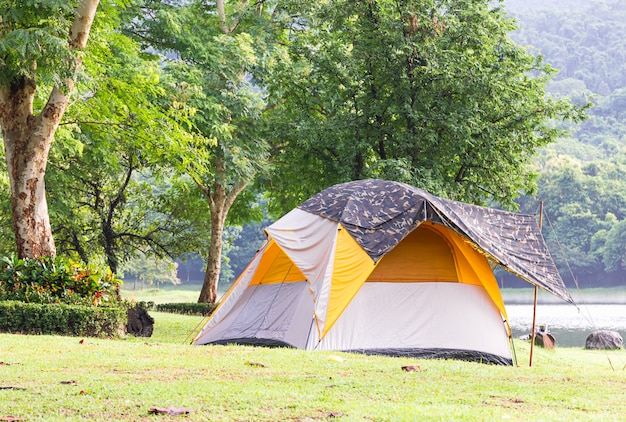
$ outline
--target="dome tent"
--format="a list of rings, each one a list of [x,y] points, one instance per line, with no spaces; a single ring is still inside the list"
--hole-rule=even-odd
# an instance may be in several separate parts
[[[227,293],[207,323],[194,340],[194,344],[223,344],[232,343],[297,347],[308,350],[334,350],[422,357],[454,358],[500,364],[511,364],[510,333],[504,304],[490,264],[496,264],[568,302],[572,300],[550,256],[534,216],[486,208],[440,198],[403,183],[370,179],[335,185],[312,197],[267,228],[267,241]]]

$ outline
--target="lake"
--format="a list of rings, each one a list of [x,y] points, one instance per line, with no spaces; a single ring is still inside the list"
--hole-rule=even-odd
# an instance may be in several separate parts
[[[593,331],[602,329],[616,331],[626,338],[626,304],[580,304],[576,306],[568,304],[539,303],[537,309],[536,326],[546,325],[555,338],[557,347],[584,347],[587,336]],[[513,338],[517,340],[518,336],[529,334],[531,330],[533,315],[533,304],[506,304],[506,309],[509,317]]]

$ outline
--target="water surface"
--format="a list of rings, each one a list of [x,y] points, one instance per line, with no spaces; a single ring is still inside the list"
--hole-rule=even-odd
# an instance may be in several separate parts
[[[619,332],[623,339],[626,335],[626,304],[581,304],[576,306],[568,304],[540,304],[537,307],[536,326],[545,325],[556,338],[557,346],[564,347],[584,347],[587,336],[595,330],[610,330]],[[530,333],[533,319],[533,304],[505,304],[514,338]]]

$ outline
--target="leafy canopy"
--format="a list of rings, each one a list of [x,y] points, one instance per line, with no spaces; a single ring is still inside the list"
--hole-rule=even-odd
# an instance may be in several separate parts
[[[554,73],[553,69],[512,41],[508,35],[516,25],[496,3],[478,0],[366,1],[329,0],[309,3],[288,2],[285,6],[289,16],[296,16],[285,31],[290,44],[290,54],[280,62],[281,70],[270,83],[270,91],[276,94],[276,160],[272,182],[274,198],[284,211],[327,186],[344,181],[373,177],[403,181],[450,198],[478,203],[493,201],[510,206],[520,191],[534,190],[535,174],[527,167],[537,149],[555,140],[563,131],[554,121],[583,119],[583,107],[545,96],[545,85]]]

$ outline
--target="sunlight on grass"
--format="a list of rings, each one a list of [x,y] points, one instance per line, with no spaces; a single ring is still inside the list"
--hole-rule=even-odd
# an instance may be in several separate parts
[[[172,303],[197,302],[200,293],[201,285],[197,284],[191,284],[193,285],[167,286],[163,286],[159,288],[152,288],[140,290],[132,290],[131,286],[124,286],[121,290],[122,297],[129,300],[138,302],[142,301],[147,302],[153,302],[157,304]]]

